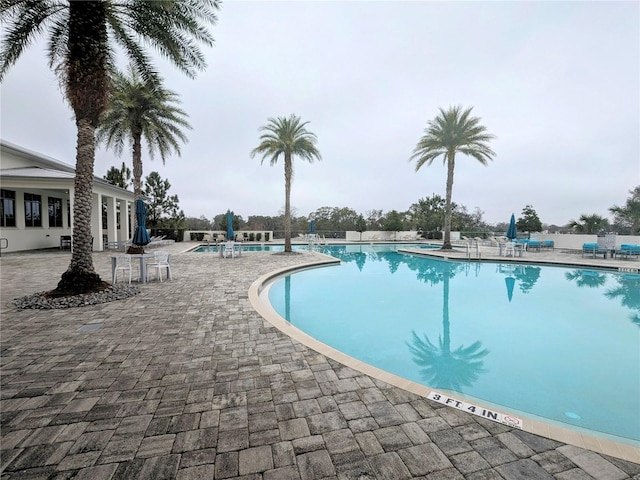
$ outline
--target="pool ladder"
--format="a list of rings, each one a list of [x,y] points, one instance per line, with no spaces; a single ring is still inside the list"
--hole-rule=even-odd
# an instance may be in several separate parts
[[[481,260],[481,252],[479,246],[479,242],[476,240],[470,240],[470,241],[466,243],[466,252],[467,260],[471,260],[473,259],[477,260]],[[475,258],[474,255],[474,250],[475,252]]]

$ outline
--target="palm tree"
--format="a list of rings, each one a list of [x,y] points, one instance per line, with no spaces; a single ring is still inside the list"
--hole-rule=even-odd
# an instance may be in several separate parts
[[[624,206],[615,205],[608,210],[616,216],[616,221],[619,221],[629,226],[631,235],[637,235],[640,231],[640,185],[629,191],[631,196],[627,199]]]
[[[161,83],[151,76],[145,80],[131,66],[127,75],[119,71],[114,71],[112,75],[112,93],[107,111],[97,131],[96,142],[104,142],[107,147],[112,147],[117,155],[121,155],[126,143],[132,146],[132,155],[134,196],[135,200],[142,197],[142,137],[146,140],[150,157],[154,159],[154,151],[158,151],[164,165],[167,155],[174,151],[180,157],[179,141],[186,142],[186,137],[180,127],[191,128],[186,119],[188,115],[176,105],[178,98],[177,94],[164,88]]]
[[[495,155],[486,142],[496,137],[486,132],[486,128],[480,124],[480,118],[471,116],[472,106],[463,111],[461,106],[450,107],[447,111],[440,108],[440,114],[434,120],[429,121],[424,133],[416,145],[410,160],[416,160],[416,172],[424,165],[430,166],[435,158],[443,155],[443,164],[447,164],[447,174],[445,208],[443,250],[448,250],[452,248],[450,238],[452,214],[452,206],[451,201],[456,153],[465,154],[474,158],[484,165]]]
[[[206,65],[198,44],[213,45],[213,38],[204,26],[216,24],[219,0],[186,0],[170,2],[131,0],[125,1],[107,0],[97,1],[46,0],[32,1],[4,0],[0,3],[0,19],[4,29],[3,43],[0,49],[0,81],[32,41],[42,33],[48,36],[48,63],[59,77],[65,97],[73,108],[77,130],[76,167],[74,185],[73,232],[73,247],[70,265],[52,295],[71,295],[91,291],[106,286],[95,271],[92,260],[91,211],[95,145],[95,131],[107,107],[110,87],[109,68],[115,64],[116,52],[121,50],[131,60],[144,79],[157,76],[143,45],[152,45],[189,77],[195,77],[195,70],[202,70]]]
[[[291,252],[291,210],[290,201],[291,183],[293,175],[293,157],[297,156],[311,163],[316,159],[321,161],[321,156],[316,147],[317,140],[316,135],[306,130],[305,126],[310,122],[303,122],[294,113],[287,117],[269,118],[267,124],[258,130],[266,132],[260,136],[261,144],[251,151],[251,158],[258,154],[262,155],[262,164],[268,157],[271,167],[276,164],[280,155],[284,155],[285,185],[285,210],[284,214],[285,230],[285,252]]]
[[[570,221],[568,226],[579,233],[594,234],[606,229],[610,225],[607,219],[595,213],[590,215],[586,214],[582,214],[579,219],[579,221],[573,220]]]

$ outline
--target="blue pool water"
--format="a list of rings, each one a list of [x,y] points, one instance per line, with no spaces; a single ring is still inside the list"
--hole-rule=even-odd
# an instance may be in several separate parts
[[[269,290],[269,301],[281,316],[311,336],[353,357],[387,371],[430,387],[458,392],[502,407],[505,411],[541,417],[575,427],[617,436],[636,444],[640,439],[640,275],[593,269],[583,269],[525,264],[455,262],[402,254],[368,246],[326,247],[325,251],[343,260],[340,266],[301,271],[276,281]]]

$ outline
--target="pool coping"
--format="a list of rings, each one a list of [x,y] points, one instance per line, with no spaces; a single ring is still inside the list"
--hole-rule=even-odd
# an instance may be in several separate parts
[[[340,264],[340,260],[325,254],[315,252],[326,258],[288,267],[278,269],[261,276],[252,283],[248,292],[248,298],[254,310],[268,322],[283,333],[315,351],[369,376],[425,398],[433,391],[449,397],[449,392],[419,384],[373,366],[346,354],[318,340],[294,326],[278,314],[273,308],[267,298],[269,287],[278,279],[289,273]],[[538,420],[526,417],[521,430],[560,442],[636,463],[640,463],[640,447],[562,427],[553,423]],[[505,415],[513,415],[513,413],[504,411],[489,403],[481,404],[474,398],[474,404]],[[550,265],[601,268],[594,265],[570,265],[554,262],[529,262],[522,263],[545,263]],[[443,255],[429,255],[422,252],[405,251],[400,253],[413,253],[443,259]],[[456,261],[463,261],[467,258],[445,258]],[[517,259],[509,259],[506,263],[519,263]],[[463,395],[455,393],[461,400],[465,399]],[[488,258],[480,261],[494,261]],[[613,267],[608,270],[617,271]]]

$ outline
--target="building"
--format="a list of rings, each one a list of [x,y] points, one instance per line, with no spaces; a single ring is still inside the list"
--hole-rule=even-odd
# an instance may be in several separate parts
[[[36,152],[31,151],[0,139],[0,246],[3,252],[65,247],[70,243],[62,241],[72,235],[75,168],[71,166]],[[132,192],[110,184],[103,179],[94,177],[92,215],[93,251],[101,251],[106,248],[108,242],[125,241],[131,237],[131,215],[134,197]]]

